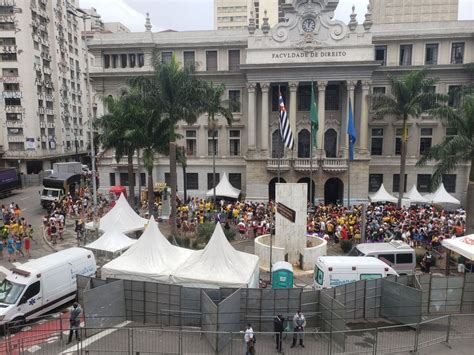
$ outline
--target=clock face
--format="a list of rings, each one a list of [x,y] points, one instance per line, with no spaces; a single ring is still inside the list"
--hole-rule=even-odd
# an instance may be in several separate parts
[[[311,18],[308,18],[304,20],[302,24],[302,29],[306,32],[311,32],[315,30],[316,25],[315,20]]]

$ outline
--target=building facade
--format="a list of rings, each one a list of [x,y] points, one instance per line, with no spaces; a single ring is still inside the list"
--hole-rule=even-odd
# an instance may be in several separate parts
[[[397,194],[402,123],[393,117],[377,117],[372,110],[370,93],[389,93],[387,74],[401,76],[415,69],[427,68],[430,77],[439,78],[434,91],[451,94],[450,105],[459,105],[458,88],[473,81],[463,65],[474,60],[473,21],[447,21],[440,25],[434,22],[416,23],[373,24],[370,7],[363,24],[358,24],[353,16],[348,24],[332,19],[339,0],[293,0],[285,4],[285,21],[272,26],[261,26],[258,30],[252,17],[248,29],[184,32],[97,34],[91,42],[91,53],[95,58],[91,70],[99,115],[104,112],[99,97],[120,94],[131,76],[152,74],[152,52],[159,51],[163,60],[169,60],[173,54],[185,65],[195,65],[198,76],[227,86],[227,98],[234,112],[234,122],[230,127],[222,118],[219,122],[216,165],[219,178],[226,171],[233,186],[241,189],[246,198],[252,200],[266,200],[274,197],[274,188],[279,174],[282,181],[312,183],[315,202],[363,201],[383,183],[389,192]],[[204,114],[194,125],[179,124],[178,129],[183,138],[179,143],[185,150],[187,158],[186,185],[189,196],[203,196],[212,186],[212,141],[208,131],[207,118]],[[407,166],[407,191],[414,183],[421,192],[428,192],[433,164],[419,169],[415,165],[422,152],[456,132],[429,115],[410,118]],[[99,162],[101,188],[127,183],[126,161],[116,162],[112,152],[102,152]],[[284,99],[295,141],[295,148],[291,151],[283,148],[280,137],[278,115],[278,95],[280,91]],[[447,190],[464,202],[469,166],[465,165],[443,178]],[[316,146],[311,154],[309,117],[312,84],[317,100],[319,127]],[[350,108],[353,112],[357,137],[354,162],[348,162],[347,122]],[[169,158],[157,156],[153,175],[155,181],[167,181],[169,176]],[[145,184],[145,174],[135,163],[137,183]],[[182,171],[178,168],[178,190],[182,197],[184,188]]]

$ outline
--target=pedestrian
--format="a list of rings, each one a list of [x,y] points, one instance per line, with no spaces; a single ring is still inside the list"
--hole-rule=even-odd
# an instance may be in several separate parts
[[[293,320],[294,332],[293,337],[293,341],[291,347],[291,348],[295,347],[297,341],[299,338],[299,345],[304,348],[305,347],[303,343],[304,333],[304,329],[306,325],[306,321],[304,316],[301,312],[301,310],[297,310],[299,311],[294,315]]]
[[[24,247],[27,257],[30,258],[30,251],[31,241],[29,235],[25,235],[24,240]]]
[[[18,235],[15,241],[15,246],[17,253],[23,257],[25,256],[22,249],[23,249],[23,245],[21,237]]]
[[[80,322],[80,316],[82,312],[82,310],[78,302],[74,302],[73,307],[73,309],[71,310],[69,319],[70,323],[70,329],[69,336],[67,344],[71,343],[74,331],[76,336],[76,340],[78,341],[80,340],[78,332],[79,332]]]
[[[16,261],[15,255],[14,242],[14,241],[11,235],[10,234],[7,240],[7,251],[9,256],[8,260],[9,262],[15,261]]]
[[[245,332],[244,336],[245,344],[245,354],[248,355],[254,355],[255,353],[255,336],[252,328],[250,323],[248,323]]]
[[[51,223],[50,229],[51,231],[51,240],[53,244],[56,244],[57,242],[57,228],[55,223]]]
[[[276,349],[278,353],[282,353],[282,342],[284,327],[284,322],[285,320],[281,313],[278,313],[274,320],[274,330],[276,337]]]

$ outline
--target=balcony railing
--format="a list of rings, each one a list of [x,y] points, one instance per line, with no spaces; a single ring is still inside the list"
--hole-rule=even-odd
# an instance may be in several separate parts
[[[315,158],[312,159],[312,163],[310,158],[296,158],[294,162],[294,166],[295,170],[300,171],[308,171],[318,169],[318,160]]]
[[[267,170],[273,171],[277,171],[279,167],[281,171],[285,171],[289,170],[291,165],[290,160],[291,159],[284,158],[280,159],[276,158],[271,158],[267,160]]]
[[[279,159],[275,158],[268,158],[267,161],[267,171],[277,171],[280,163],[280,171],[287,171],[293,166],[295,171],[308,172],[312,170],[314,171],[321,167],[322,167],[324,171],[331,172],[341,172],[346,171],[348,167],[347,163],[347,159],[335,158],[325,158],[323,159],[313,158],[312,165],[310,158],[298,158],[294,159],[286,158],[282,158],[279,164]]]
[[[330,172],[337,172],[346,171],[348,167],[347,163],[347,159],[335,158],[325,158],[323,161],[323,170]]]

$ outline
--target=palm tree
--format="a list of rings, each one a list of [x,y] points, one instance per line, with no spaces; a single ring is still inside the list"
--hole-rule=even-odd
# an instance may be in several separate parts
[[[470,163],[470,168],[466,209],[467,213],[466,224],[466,228],[469,233],[474,231],[474,199],[474,94],[471,89],[470,94],[465,95],[462,99],[462,104],[458,110],[448,106],[444,106],[433,111],[434,114],[445,122],[447,126],[456,129],[456,135],[446,137],[442,143],[434,146],[427,152],[422,157],[416,165],[423,166],[429,161],[436,161],[435,169],[432,178],[432,186],[436,186],[441,182],[443,174],[451,172],[463,163]]]
[[[421,71],[412,71],[401,79],[389,74],[388,79],[390,83],[391,90],[391,94],[379,94],[373,95],[374,101],[374,108],[378,116],[394,115],[396,119],[403,121],[403,128],[401,147],[399,188],[398,207],[401,207],[402,200],[404,192],[408,135],[407,127],[408,117],[417,118],[421,113],[437,107],[439,103],[447,99],[444,95],[434,93],[433,87],[437,81],[436,79],[427,78],[427,72],[423,70]]]
[[[212,146],[213,168],[213,200],[214,208],[216,205],[216,174],[215,169],[216,147],[216,137],[218,122],[218,116],[224,117],[229,125],[232,125],[233,118],[232,109],[223,105],[223,101],[220,100],[225,91],[225,85],[214,86],[213,82],[208,82],[205,87],[206,93],[204,105],[204,109],[208,116],[208,130],[212,135]]]

